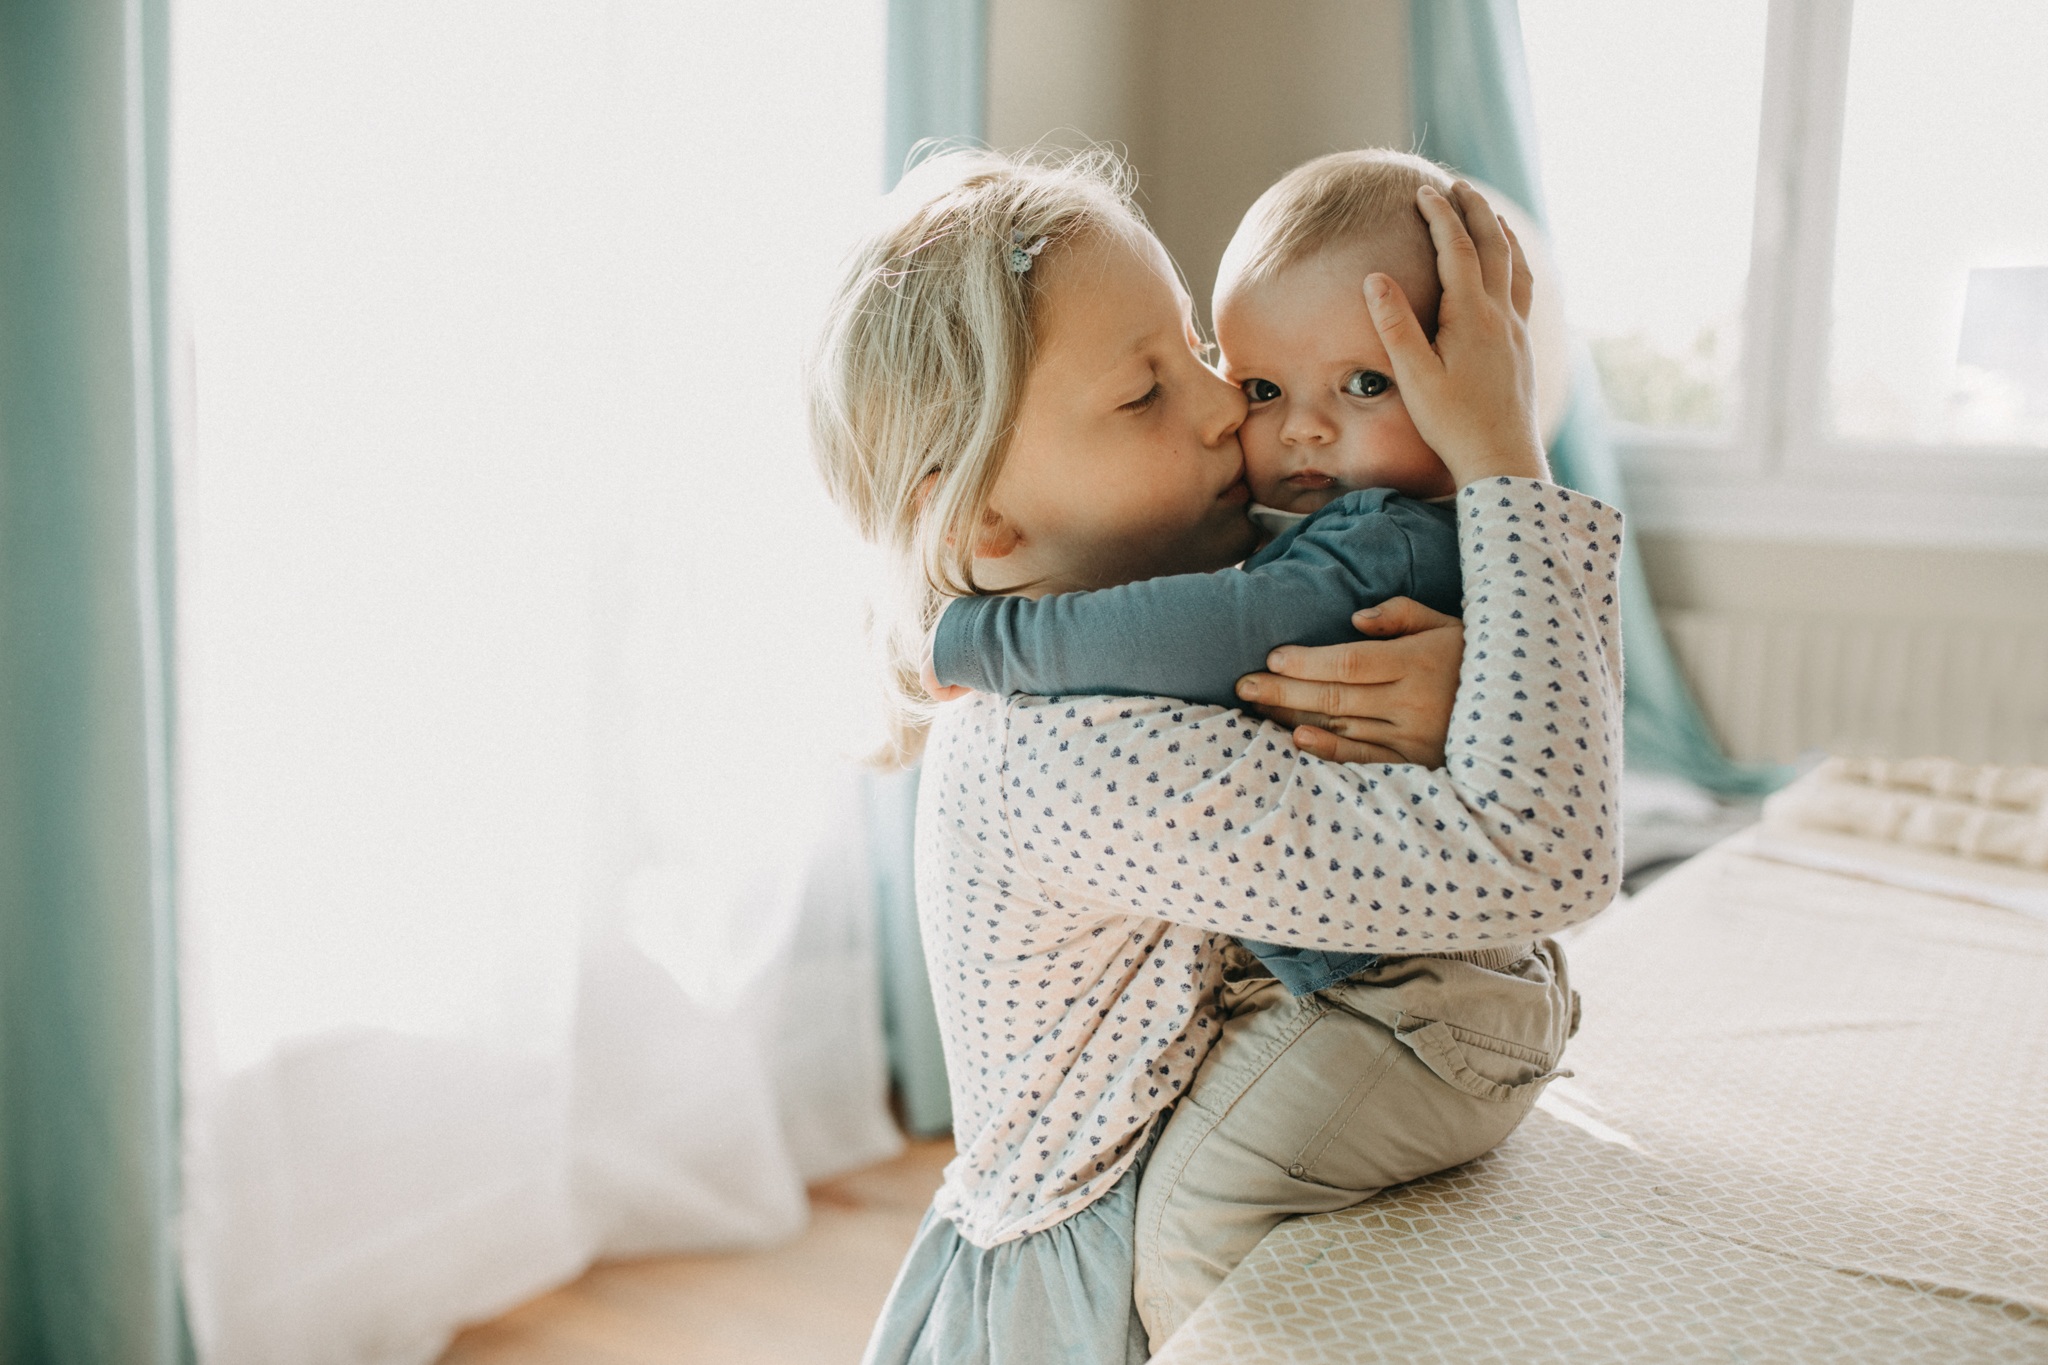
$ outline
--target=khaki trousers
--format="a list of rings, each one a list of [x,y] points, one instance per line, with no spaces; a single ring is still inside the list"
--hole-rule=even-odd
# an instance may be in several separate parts
[[[1135,1298],[1151,1342],[1156,1349],[1265,1235],[1286,1216],[1343,1209],[1393,1186],[1456,1166],[1490,1150],[1516,1128],[1558,1066],[1579,1014],[1560,948],[1547,939],[1535,946],[1469,954],[1395,958],[1331,988],[1297,1000],[1270,976],[1232,982],[1225,986],[1223,1035],[1171,1117],[1144,1172],[1137,1205]]]

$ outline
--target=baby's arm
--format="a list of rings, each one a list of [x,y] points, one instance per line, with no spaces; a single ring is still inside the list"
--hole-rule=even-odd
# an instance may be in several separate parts
[[[1249,569],[1167,576],[1106,589],[1033,599],[1005,596],[958,599],[947,607],[934,637],[933,665],[939,682],[997,694],[1163,696],[1233,707],[1237,679],[1263,669],[1270,650],[1283,644],[1325,645],[1356,638],[1350,614],[1394,596],[1417,596],[1444,610],[1458,610],[1438,583],[1418,582],[1414,528],[1375,505],[1362,511],[1333,510],[1304,528],[1284,554]],[[1449,563],[1455,564],[1454,532],[1447,530]]]

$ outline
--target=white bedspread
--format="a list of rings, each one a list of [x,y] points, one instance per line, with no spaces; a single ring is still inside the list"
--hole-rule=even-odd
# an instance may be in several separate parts
[[[1294,1220],[1270,1236],[1155,1359],[1164,1365],[1205,1362],[1520,1361],[2048,1361],[2048,921],[2020,911],[2048,903],[2048,874],[2025,863],[1828,829],[1813,812],[1870,808],[1865,798],[1816,788],[1888,783],[1833,764],[1776,802],[1765,826],[1718,846],[1594,923],[1569,945],[1586,1019],[1566,1061],[1577,1077],[1553,1085],[1526,1126],[1490,1157],[1339,1214]],[[2026,783],[1983,784],[1984,804],[2023,817]],[[1891,827],[1927,831],[1931,818],[1907,811]],[[1968,793],[1925,791],[1928,802],[1968,801]]]

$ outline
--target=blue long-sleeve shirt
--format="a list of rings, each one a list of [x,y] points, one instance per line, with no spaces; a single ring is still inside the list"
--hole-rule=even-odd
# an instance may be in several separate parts
[[[934,638],[933,667],[939,681],[993,694],[1165,696],[1234,708],[1237,679],[1264,669],[1266,656],[1279,644],[1329,645],[1359,638],[1349,619],[1359,609],[1405,595],[1445,613],[1460,614],[1463,601],[1453,507],[1376,489],[1348,493],[1281,533],[1237,570],[1160,577],[1100,590],[1043,597],[993,596],[956,599],[943,613]],[[1246,946],[1296,995],[1308,995],[1378,963],[1379,955],[1301,949],[1247,941]]]

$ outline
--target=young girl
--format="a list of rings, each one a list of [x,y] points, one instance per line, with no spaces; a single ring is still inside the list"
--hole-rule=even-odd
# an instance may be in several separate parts
[[[929,690],[942,697],[953,683],[992,693],[1158,695],[1233,706],[1240,677],[1260,670],[1276,647],[1353,640],[1352,612],[1403,596],[1450,614],[1463,610],[1454,481],[1411,421],[1358,282],[1379,271],[1399,279],[1418,316],[1434,320],[1439,290],[1429,230],[1415,203],[1425,184],[1449,196],[1454,179],[1436,164],[1386,148],[1322,156],[1287,174],[1251,208],[1222,260],[1214,304],[1223,373],[1244,391],[1251,411],[1238,433],[1255,520],[1278,534],[1237,570],[1164,576],[1089,592],[954,598],[936,628]],[[1578,1014],[1561,950],[1550,939],[1465,952],[1389,955],[1328,950],[1328,926],[1316,921],[1279,944],[1240,938],[1251,958],[1226,971],[1220,1039],[1158,1139],[1139,1190],[1135,1298],[1151,1343],[1162,1343],[1285,1216],[1340,1209],[1489,1152],[1520,1124],[1557,1068]]]
[[[1466,602],[1464,671],[1446,768],[1335,766],[1293,750],[1284,731],[1230,710],[1157,699],[973,697],[933,720],[918,819],[919,906],[953,1081],[958,1152],[901,1272],[869,1347],[869,1361],[1141,1361],[1146,1343],[1131,1302],[1137,1174],[1154,1131],[1215,1042],[1228,934],[1284,943],[1312,924],[1318,941],[1339,950],[1428,955],[1524,944],[1602,909],[1619,879],[1609,794],[1619,765],[1618,517],[1602,505],[1546,483],[1533,418],[1520,263],[1483,201],[1463,187],[1417,200],[1433,231],[1444,288],[1434,349],[1391,280],[1370,279],[1373,316],[1418,429],[1454,477]],[[895,637],[895,674],[908,698],[941,599],[975,590],[1042,594],[1224,567],[1253,546],[1238,433],[1245,396],[1205,366],[1172,265],[1099,162],[1052,168],[978,156],[943,168],[952,181],[860,252],[825,336],[815,378],[813,427],[827,484],[869,537],[895,551],[910,604]]]

